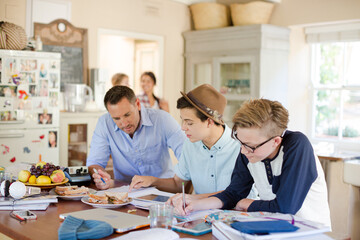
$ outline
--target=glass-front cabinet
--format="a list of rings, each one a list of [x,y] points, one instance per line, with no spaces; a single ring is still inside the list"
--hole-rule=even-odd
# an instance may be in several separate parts
[[[193,65],[194,67],[194,85],[193,87],[195,88],[203,84],[212,84],[211,80],[212,78],[212,65],[211,61],[210,63],[205,62],[207,63],[198,63]]]
[[[68,166],[85,166],[86,164],[87,151],[88,151],[87,147],[88,143],[87,138],[87,132],[88,126],[87,122],[82,124],[68,124]]]
[[[86,160],[90,149],[90,145],[91,141],[98,119],[105,112],[60,112],[60,165],[65,167],[70,166],[86,166]]]
[[[251,57],[227,56],[229,57],[224,57],[214,58],[213,62],[214,76],[213,80],[213,84],[227,99],[227,106],[224,113],[224,120],[229,126],[233,125],[231,123],[232,117],[236,111],[241,105],[245,101],[251,98],[253,85],[254,80],[252,82],[254,71],[252,68],[254,65],[254,59]]]
[[[225,122],[230,126],[233,115],[243,102],[250,99],[261,97],[281,101],[286,107],[287,93],[287,78],[289,39],[289,29],[281,27],[269,25],[252,25],[240,27],[230,27],[218,29],[186,32],[183,34],[185,39],[185,62],[186,66],[185,83],[185,88],[187,92],[200,85],[206,83],[211,84],[223,94],[227,99],[228,103],[224,115]]]

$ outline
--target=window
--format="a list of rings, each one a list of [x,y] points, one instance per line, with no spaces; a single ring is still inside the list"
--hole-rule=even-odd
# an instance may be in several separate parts
[[[360,143],[360,49],[360,41],[332,41],[324,43],[315,43],[311,45],[312,53],[312,84],[313,98],[314,102],[312,112],[312,137],[318,140],[345,143]]]

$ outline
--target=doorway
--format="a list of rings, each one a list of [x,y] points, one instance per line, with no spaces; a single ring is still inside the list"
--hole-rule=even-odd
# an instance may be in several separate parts
[[[104,29],[99,29],[98,34],[98,67],[105,70],[108,79],[104,80],[106,91],[111,87],[111,78],[114,74],[119,72],[127,74],[129,78],[130,87],[134,90],[135,94],[141,94],[140,81],[141,74],[145,71],[153,71],[157,79],[157,84],[154,89],[155,95],[162,97],[163,89],[163,63],[164,41],[162,36],[114,30]]]

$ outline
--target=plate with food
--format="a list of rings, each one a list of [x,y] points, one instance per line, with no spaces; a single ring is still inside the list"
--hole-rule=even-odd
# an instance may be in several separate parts
[[[96,192],[96,190],[89,188],[88,188],[84,186],[80,187],[76,186],[56,186],[56,187],[51,190],[50,190],[49,194],[52,195],[56,195],[60,198],[66,200],[79,200],[83,197],[89,194],[95,194]]]
[[[93,194],[89,194],[89,195],[82,198],[81,199],[82,202],[91,206],[101,208],[117,208],[121,206],[126,205],[132,202],[132,198],[129,198],[127,192],[101,192],[103,193]]]

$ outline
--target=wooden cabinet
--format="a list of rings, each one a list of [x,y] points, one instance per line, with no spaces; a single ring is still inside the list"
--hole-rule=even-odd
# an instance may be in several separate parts
[[[91,140],[99,117],[106,112],[81,112],[77,113],[67,112],[61,112],[60,115],[60,166],[86,166],[86,160],[90,147]]]
[[[251,26],[231,27],[218,29],[186,32],[183,34],[185,39],[185,59],[186,63],[185,88],[187,92],[198,86],[205,83],[209,83],[218,89],[228,99],[228,104],[224,114],[224,119],[230,126],[232,117],[242,102],[251,98],[257,98],[261,97],[279,101],[286,106],[287,98],[287,82],[289,42],[289,29],[282,27],[267,25],[249,25]]]

